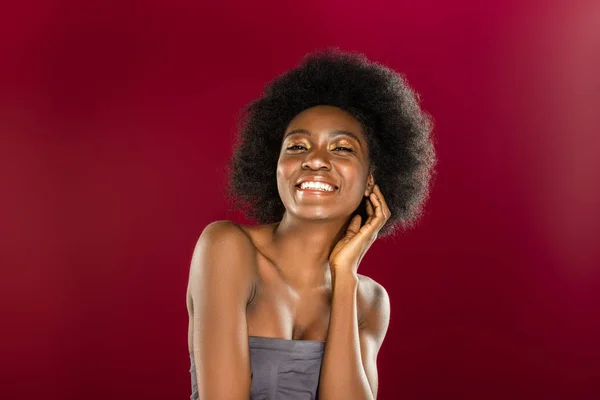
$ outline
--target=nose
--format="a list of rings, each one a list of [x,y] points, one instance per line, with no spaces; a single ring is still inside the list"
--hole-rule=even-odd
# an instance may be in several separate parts
[[[315,149],[315,150],[307,152],[305,159],[302,164],[302,169],[308,169],[317,170],[322,169],[329,170],[331,169],[331,165],[328,158],[327,151],[323,150]]]

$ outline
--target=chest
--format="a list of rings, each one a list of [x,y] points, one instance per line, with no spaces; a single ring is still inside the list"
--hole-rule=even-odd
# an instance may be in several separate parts
[[[331,314],[331,307],[333,296],[333,289],[330,283],[317,288],[301,289],[295,288],[287,282],[270,266],[265,266],[257,278],[255,294],[246,311],[248,331],[248,336],[269,337],[298,340],[326,340]],[[357,302],[357,317],[360,322],[363,305],[359,291]]]
[[[248,336],[271,337],[299,340],[325,340],[329,324],[331,305],[331,291],[325,288],[305,290],[298,290],[282,282],[275,282],[261,281],[257,284],[254,298],[247,308]]]

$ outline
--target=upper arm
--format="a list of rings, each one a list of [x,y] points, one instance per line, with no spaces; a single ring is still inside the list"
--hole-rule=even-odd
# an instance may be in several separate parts
[[[362,364],[371,388],[374,398],[377,398],[378,386],[377,356],[378,354],[388,329],[390,316],[390,303],[388,294],[384,287],[373,280],[371,282],[368,292],[368,306],[364,313],[362,323],[359,330]]]
[[[251,293],[253,284],[253,276],[251,267],[253,248],[251,241],[242,230],[229,221],[218,221],[207,226],[200,237],[194,250],[190,267],[189,288],[191,294],[193,313],[193,329],[192,340],[199,394],[200,399],[247,399],[250,392],[250,366],[246,314],[247,301]]]

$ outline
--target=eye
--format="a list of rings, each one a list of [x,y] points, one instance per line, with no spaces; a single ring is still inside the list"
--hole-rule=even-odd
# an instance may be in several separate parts
[[[333,149],[334,151],[338,151],[353,152],[353,149],[347,147],[339,146],[338,146]]]
[[[302,145],[294,145],[286,148],[288,149],[286,150],[306,150],[306,147]]]

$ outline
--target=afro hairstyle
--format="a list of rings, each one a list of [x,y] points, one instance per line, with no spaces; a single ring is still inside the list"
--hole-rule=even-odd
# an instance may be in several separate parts
[[[265,86],[261,97],[251,102],[243,108],[238,120],[238,134],[233,153],[228,165],[228,198],[233,201],[233,207],[243,212],[245,216],[262,224],[274,223],[282,219],[285,209],[278,192],[276,177],[276,170],[284,133],[290,121],[303,110],[319,105],[335,106],[348,112],[361,123],[368,144],[370,165],[374,170],[375,181],[379,186],[392,214],[379,233],[379,237],[392,236],[399,228],[412,228],[422,215],[424,204],[428,197],[436,160],[431,132],[433,125],[431,116],[419,107],[419,95],[410,88],[404,76],[383,65],[368,60],[363,54],[344,52],[334,47],[307,54],[299,65],[277,77]],[[364,200],[353,215],[360,214],[363,222],[367,219]]]

